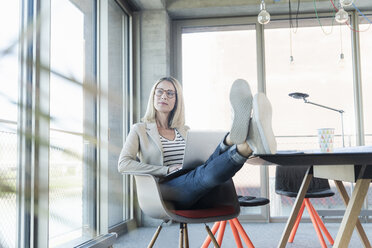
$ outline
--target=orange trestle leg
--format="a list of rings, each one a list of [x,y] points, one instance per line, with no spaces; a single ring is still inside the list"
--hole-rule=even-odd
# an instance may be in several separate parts
[[[238,232],[237,229],[232,221],[233,220],[229,220],[229,223],[233,233],[234,238],[236,242],[237,248],[243,248],[241,240]]]
[[[227,222],[228,221],[222,221],[219,228],[218,233],[217,242],[219,245],[220,246],[221,246],[225,230]]]
[[[210,236],[208,235],[205,240],[202,246],[200,247],[203,248],[208,248],[209,244],[210,244],[211,240]],[[211,231],[214,236],[217,231],[220,225],[221,221],[219,222],[215,222],[214,226],[213,226]]]
[[[288,242],[291,243],[293,242],[295,236],[300,222],[302,217],[305,206],[305,205],[304,201],[302,204],[299,212],[294,225],[291,232]]]
[[[302,217],[305,206],[309,212],[309,214],[322,247],[326,247],[324,239],[322,234],[319,229],[320,227],[326,237],[332,246],[334,243],[334,241],[330,234],[326,228],[323,222],[311,203],[311,201],[307,198],[305,198],[304,201],[301,206],[298,216],[297,215],[296,221],[291,232],[288,242],[292,243],[296,234],[298,227],[299,224]]]
[[[332,246],[334,243],[334,241],[324,224],[320,217],[314,208],[310,201],[309,200],[309,205],[311,208],[313,212],[315,217],[318,224],[322,230],[324,234]]]
[[[317,223],[316,219],[310,206],[309,205],[309,199],[307,198],[305,198],[305,204],[310,216],[312,222],[318,237],[321,244],[322,248],[327,248],[327,246],[324,239],[320,229]]]
[[[242,243],[240,239],[239,234],[241,235],[243,240],[247,246],[249,248],[255,248],[253,244],[244,230],[242,226],[237,218],[233,218],[235,219],[229,220],[229,221],[233,234],[234,237],[238,248],[243,248]],[[218,234],[217,241],[220,246],[221,246],[222,241],[227,221],[219,221],[221,222],[216,222],[212,228],[211,232],[212,232],[214,236],[218,230]],[[208,235],[205,240],[201,248],[208,248],[209,245],[211,241],[210,237]]]
[[[234,225],[237,229],[239,233],[242,237],[245,243],[248,247],[249,248],[254,248],[254,245],[253,244],[244,230],[242,226],[237,218],[233,218],[235,219],[232,219],[232,221],[234,224]]]

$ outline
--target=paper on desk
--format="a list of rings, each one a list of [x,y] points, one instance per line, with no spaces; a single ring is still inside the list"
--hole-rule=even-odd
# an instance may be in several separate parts
[[[334,151],[336,153],[371,153],[372,151],[372,146],[353,146],[353,147],[335,148]]]
[[[275,153],[277,154],[304,154],[305,152],[306,151],[294,150],[280,150]]]
[[[372,146],[355,146],[351,147],[335,148],[334,149],[333,153],[372,153]],[[321,149],[314,149],[312,150],[280,150],[275,154],[308,154],[321,153],[320,150]]]
[[[372,153],[372,146],[348,146],[350,147],[346,147],[334,148],[333,153]],[[320,150],[321,149],[315,149],[311,150],[281,150],[276,152],[276,154],[304,154],[321,153]]]

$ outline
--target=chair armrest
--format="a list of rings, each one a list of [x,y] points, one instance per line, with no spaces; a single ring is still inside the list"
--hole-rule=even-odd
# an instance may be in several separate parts
[[[171,219],[167,213],[166,208],[161,195],[159,186],[155,176],[148,174],[132,173],[130,174],[134,176],[136,185],[137,193],[138,200],[140,207],[145,214],[153,218],[167,220]]]

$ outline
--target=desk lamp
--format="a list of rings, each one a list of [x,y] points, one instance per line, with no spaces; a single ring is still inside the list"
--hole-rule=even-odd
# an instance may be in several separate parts
[[[316,106],[328,109],[334,111],[339,112],[341,115],[342,134],[342,141],[343,147],[345,147],[344,136],[344,130],[343,119],[343,115],[344,111],[342,110],[336,109],[326,106],[312,102],[306,99],[309,97],[309,94],[297,92],[293,92],[295,93],[290,93],[289,96],[292,97],[296,99],[303,99],[305,103],[311,104]]]

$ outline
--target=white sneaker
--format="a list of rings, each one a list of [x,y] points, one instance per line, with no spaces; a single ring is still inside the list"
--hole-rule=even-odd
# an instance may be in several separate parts
[[[241,79],[234,80],[234,82],[230,90],[230,101],[232,108],[232,112],[233,116],[232,121],[232,126],[230,132],[230,136],[232,143],[237,144],[241,144],[245,142],[247,138],[249,127],[249,123],[251,115],[252,107],[252,96],[249,84],[245,80]]]
[[[257,93],[253,99],[253,112],[248,135],[247,142],[250,147],[253,151],[253,154],[274,154],[277,150],[277,146],[274,134],[272,128],[272,108],[270,103],[265,94],[261,93]]]

